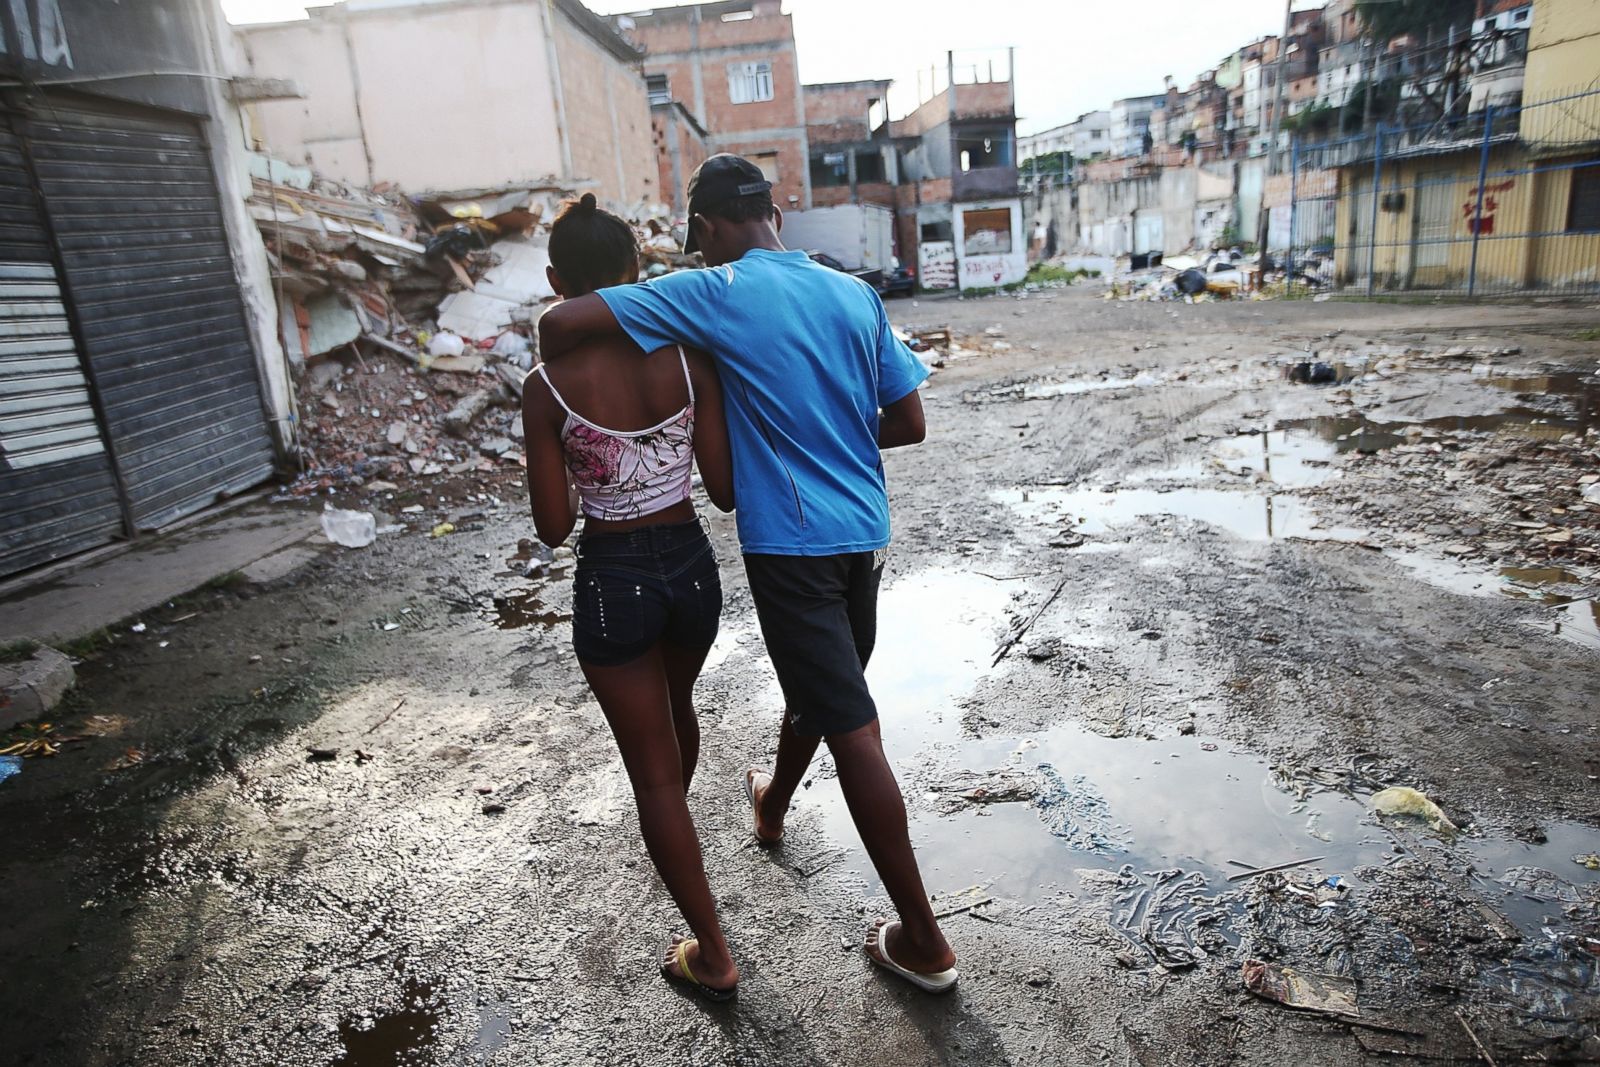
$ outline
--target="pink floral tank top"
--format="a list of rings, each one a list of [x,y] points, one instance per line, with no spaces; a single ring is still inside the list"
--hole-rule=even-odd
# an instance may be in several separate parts
[[[658,425],[639,431],[615,431],[592,423],[575,412],[554,387],[542,362],[534,368],[566,414],[562,435],[566,464],[578,488],[581,510],[586,517],[615,521],[641,518],[664,510],[690,498],[693,457],[694,391],[682,346],[678,350],[688,389],[689,403],[683,410]]]

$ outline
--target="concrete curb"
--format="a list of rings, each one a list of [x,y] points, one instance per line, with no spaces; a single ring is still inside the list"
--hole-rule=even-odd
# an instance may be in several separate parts
[[[54,649],[41,646],[28,661],[0,665],[0,729],[8,729],[20,723],[36,719],[53,709],[75,682],[75,674],[70,658]]]

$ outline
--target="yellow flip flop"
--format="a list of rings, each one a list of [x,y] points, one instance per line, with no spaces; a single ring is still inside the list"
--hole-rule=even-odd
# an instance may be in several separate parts
[[[681,973],[675,974],[668,965],[662,965],[660,971],[664,978],[671,984],[688,989],[711,1003],[725,1003],[736,998],[737,986],[719,990],[704,984],[693,975],[688,958],[689,946],[697,944],[697,939],[690,938],[678,941],[674,949],[677,967]],[[665,955],[665,948],[661,955]]]

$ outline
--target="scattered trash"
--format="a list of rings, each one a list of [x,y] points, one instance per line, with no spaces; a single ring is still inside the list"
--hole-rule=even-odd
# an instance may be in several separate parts
[[[1085,776],[1078,775],[1066,780],[1047,762],[1037,766],[1042,783],[1032,802],[1053,835],[1065,839],[1069,847],[1079,851],[1106,854],[1125,852],[1129,841],[1128,831],[1113,821],[1108,802]]]
[[[1436,832],[1454,834],[1458,829],[1437,805],[1424,794],[1412,788],[1402,786],[1384,789],[1370,798],[1371,807],[1380,815],[1417,817],[1426,820]]]
[[[1587,869],[1600,871],[1600,853],[1591,853],[1586,855],[1575,855],[1573,858],[1574,862]]]
[[[321,523],[324,534],[334,543],[350,548],[361,548],[369,546],[376,538],[376,520],[371,512],[348,510],[326,506],[321,516]]]
[[[1124,865],[1116,874],[1117,893],[1113,924],[1119,931],[1146,950],[1157,964],[1170,971],[1194,966],[1209,955],[1228,949],[1228,942],[1218,926],[1228,915],[1218,896],[1208,894],[1206,878],[1200,872],[1171,869],[1136,874],[1131,865]]]
[[[427,350],[430,356],[436,357],[460,357],[465,349],[465,343],[461,337],[453,333],[442,331],[432,335],[427,344]]]
[[[137,634],[144,633],[147,629],[146,624],[139,622],[130,626],[130,632]]]
[[[23,762],[21,756],[9,755],[0,755],[0,783],[20,773],[23,768]]]
[[[54,728],[51,723],[23,724],[20,728],[24,735],[24,739],[0,748],[0,756],[13,756],[19,758],[47,757],[56,755],[63,740],[52,736]]]
[[[1288,1006],[1317,1013],[1359,1018],[1355,982],[1348,978],[1300,971],[1294,968],[1252,959],[1243,963],[1242,976],[1244,987],[1254,995]]]
[[[450,522],[441,522],[431,529],[430,537],[435,538],[440,538],[455,532],[456,526]]]
[[[1323,856],[1316,856],[1297,860],[1289,861],[1264,867],[1253,867],[1236,860],[1229,860],[1230,865],[1247,868],[1241,873],[1228,876],[1229,882],[1255,877],[1259,875],[1286,870],[1306,865],[1323,860]]]
[[[105,766],[105,770],[110,771],[124,770],[145,762],[145,754],[142,750],[134,747],[129,747],[124,749],[123,753],[111,761]]]
[[[308,762],[326,762],[336,760],[340,749],[331,747],[308,747]]]

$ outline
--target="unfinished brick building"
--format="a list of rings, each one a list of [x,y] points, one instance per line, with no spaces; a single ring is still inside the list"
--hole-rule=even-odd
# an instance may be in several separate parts
[[[617,29],[646,51],[644,67],[652,102],[678,102],[705,132],[705,146],[710,152],[732,151],[754,161],[774,184],[774,198],[784,209],[805,209],[811,205],[806,119],[799,77],[792,18],[782,12],[780,0],[735,0],[667,8],[616,18]],[[670,144],[669,131],[679,134],[680,157],[663,165],[664,173],[681,172],[685,180],[693,168],[682,156],[686,125],[670,125],[665,112],[658,112],[658,143]]]

